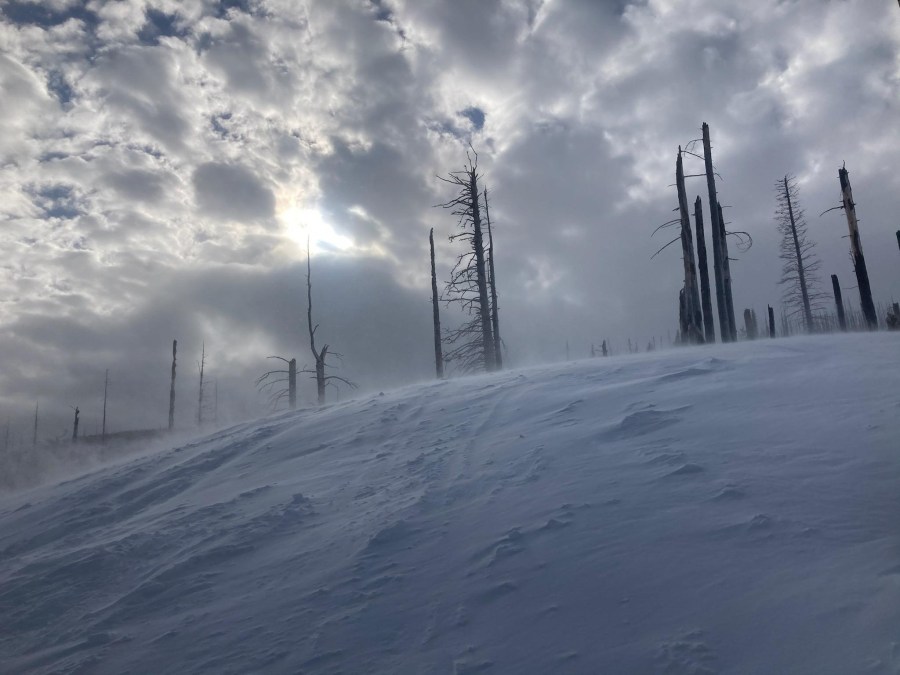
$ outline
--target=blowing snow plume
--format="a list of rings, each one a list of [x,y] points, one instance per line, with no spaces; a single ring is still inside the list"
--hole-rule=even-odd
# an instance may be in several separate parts
[[[900,504],[900,397],[896,386],[900,355],[896,335],[884,333],[745,343],[571,363],[410,387],[378,396],[275,416],[66,482],[4,498],[0,505],[0,668],[3,672],[182,673],[494,672],[501,673],[893,673],[900,665],[900,536],[896,527]]]

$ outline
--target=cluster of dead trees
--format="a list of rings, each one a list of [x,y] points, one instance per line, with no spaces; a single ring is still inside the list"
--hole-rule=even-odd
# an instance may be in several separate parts
[[[747,250],[753,243],[748,232],[727,230],[716,182],[717,175],[713,167],[709,126],[703,122],[701,138],[690,142],[683,150],[679,145],[676,160],[677,217],[658,227],[653,233],[671,227],[679,227],[679,235],[657,250],[654,257],[674,243],[681,242],[684,278],[679,294],[679,328],[677,342],[691,344],[714,342],[716,338],[712,301],[713,291],[710,283],[701,196],[697,196],[694,203],[694,223],[696,230],[696,253],[685,185],[685,178],[701,177],[706,179],[709,204],[714,287],[720,340],[727,343],[737,339],[728,240],[735,237],[738,249]],[[805,213],[799,202],[799,191],[796,178],[788,174],[776,182],[776,224],[781,236],[780,257],[783,261],[782,277],[784,317],[801,316],[805,332],[814,332],[822,327],[814,318],[824,307],[827,294],[822,290],[819,275],[821,263],[814,253],[815,244],[808,237]],[[841,204],[823,212],[840,209],[845,212],[850,233],[850,251],[860,296],[860,305],[866,328],[874,329],[879,326],[859,234],[858,222],[847,170],[843,166],[838,173],[842,199]],[[837,276],[831,275],[838,320],[841,331],[848,328]],[[757,337],[759,332],[754,309],[746,309],[744,313],[744,336],[750,339]],[[692,157],[703,161],[703,173],[684,174],[683,157]],[[767,327],[769,336],[775,337],[774,312],[769,306]],[[900,312],[897,319],[890,310],[886,322],[900,323]],[[702,143],[702,156],[692,150]]]
[[[275,409],[286,401],[289,409],[295,409],[297,405],[297,374],[307,374],[316,381],[317,404],[321,406],[326,402],[326,390],[328,386],[334,387],[339,397],[339,383],[355,390],[357,386],[353,381],[329,372],[335,367],[328,357],[341,361],[343,357],[328,344],[317,346],[316,335],[319,325],[313,322],[311,261],[309,238],[307,244],[307,325],[309,344],[313,365],[304,367],[298,370],[296,358],[287,358],[280,356],[270,356],[269,359],[281,361],[286,367],[265,372],[256,381],[257,389],[267,394],[269,406]]]
[[[721,342],[729,342],[737,339],[728,246],[728,237],[736,237],[740,248],[747,249],[753,244],[748,232],[727,232],[722,206],[719,201],[712,159],[709,126],[704,122],[702,126],[702,138],[691,141],[684,149],[679,145],[676,160],[677,217],[658,227],[654,232],[675,226],[679,227],[679,235],[659,249],[652,258],[676,242],[681,242],[684,273],[683,285],[679,292],[679,326],[677,342],[695,344],[715,341],[715,329],[712,306],[712,290],[710,284],[701,197],[697,196],[694,203],[694,217],[696,228],[696,257],[685,182],[686,178],[705,177],[708,191],[715,296]],[[683,160],[685,156],[702,160],[704,167],[704,173],[685,174]],[[698,143],[702,144],[703,155],[693,152]]]
[[[435,262],[434,233],[432,228],[429,237],[431,270],[435,363],[436,376],[440,379],[444,376],[445,364],[455,364],[462,372],[493,371],[501,369],[503,364],[502,341],[500,336],[493,238],[487,187],[481,187],[483,176],[478,173],[477,154],[471,149],[463,169],[438,178],[456,189],[455,197],[439,206],[457,218],[457,230],[449,236],[449,241],[462,245],[441,296],[439,296]],[[442,330],[440,318],[440,302],[460,307],[467,318],[458,327]]]

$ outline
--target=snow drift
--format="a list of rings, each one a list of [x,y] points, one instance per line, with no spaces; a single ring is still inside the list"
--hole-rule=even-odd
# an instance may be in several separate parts
[[[283,414],[55,485],[3,498],[0,504],[0,667],[3,672],[164,673],[896,673],[900,668],[900,339],[885,333],[747,343],[579,362],[422,385],[319,409]]]

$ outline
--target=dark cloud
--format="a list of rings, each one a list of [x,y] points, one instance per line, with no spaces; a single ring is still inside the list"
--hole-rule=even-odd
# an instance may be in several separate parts
[[[736,310],[777,305],[780,293],[772,182],[784,173],[796,173],[825,274],[840,274],[848,302],[857,303],[841,213],[813,217],[838,200],[837,168],[848,162],[873,284],[879,300],[897,299],[895,194],[900,193],[896,10],[883,3],[695,2],[491,0],[372,0],[368,2],[228,0],[90,2],[13,0],[2,5],[4,52],[0,59],[0,207],[5,217],[0,239],[8,252],[0,276],[1,404],[13,420],[30,415],[35,397],[65,425],[70,403],[95,410],[104,368],[112,369],[117,421],[139,427],[161,424],[166,410],[168,354],[174,336],[183,348],[179,401],[194,400],[194,362],[204,339],[229,416],[260,412],[252,383],[272,353],[305,359],[303,284],[307,234],[313,247],[314,296],[323,338],[345,355],[344,373],[372,389],[430,375],[427,234],[435,228],[439,275],[444,278],[460,248],[447,240],[457,222],[435,205],[449,198],[437,176],[461,168],[471,142],[491,195],[502,322],[512,364],[563,357],[566,341],[577,356],[605,338],[621,350],[629,337],[643,344],[676,326],[681,260],[674,247],[649,260],[666,240],[649,235],[676,207],[673,177],[676,147],[698,137],[701,122],[711,123],[720,193],[734,227],[752,233],[754,248],[732,253]],[[691,178],[688,195],[706,197],[701,180]],[[863,43],[845,40],[848,33],[867,36]],[[447,327],[460,319],[448,310]]]
[[[240,165],[210,162],[197,167],[192,178],[197,206],[205,215],[229,221],[256,221],[271,218],[274,214],[274,197],[270,188],[260,178],[247,168]]]

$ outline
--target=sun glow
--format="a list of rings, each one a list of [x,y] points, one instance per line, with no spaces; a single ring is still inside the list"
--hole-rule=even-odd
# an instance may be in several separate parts
[[[324,252],[347,252],[354,248],[352,239],[337,232],[317,208],[302,207],[297,205],[292,205],[280,211],[277,216],[289,239],[295,242],[305,250],[308,240],[312,254]]]

